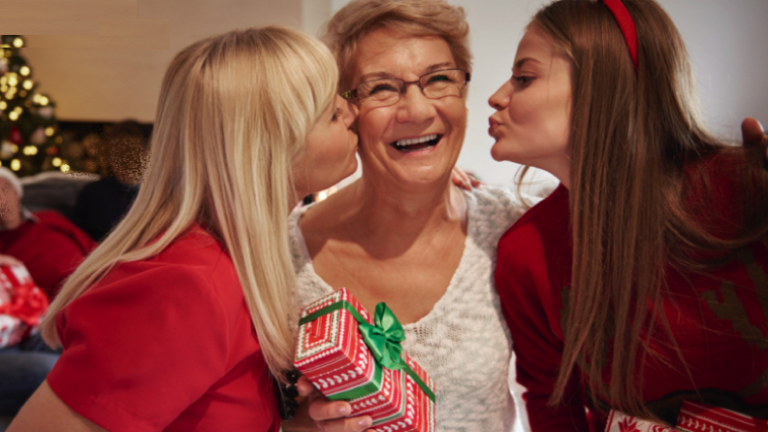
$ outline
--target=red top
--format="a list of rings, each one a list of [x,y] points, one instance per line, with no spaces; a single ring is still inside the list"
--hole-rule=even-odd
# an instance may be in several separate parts
[[[156,256],[145,260],[120,264],[87,292],[60,311],[56,318],[57,330],[65,351],[47,378],[52,389],[70,408],[109,431],[279,431],[280,421],[273,383],[255,335],[240,283],[230,257],[210,235],[196,226]]]
[[[54,211],[41,211],[34,214],[38,221],[26,220],[15,230],[0,231],[0,254],[10,255],[23,262],[31,275],[33,280],[48,296],[51,301],[61,287],[62,283],[76,268],[96,245],[94,241],[85,233],[63,216]]]
[[[689,379],[669,341],[653,340],[652,345],[672,367],[649,355],[644,372],[644,398],[658,415],[672,414],[672,422],[683,398],[696,399],[697,388],[705,402],[764,418],[768,416],[768,248],[759,242],[736,253],[736,259],[711,274],[709,278],[692,274],[681,274],[667,267],[667,282],[673,297],[664,301],[663,310],[690,369],[695,385]],[[546,403],[553,390],[564,344],[561,312],[570,292],[572,256],[568,190],[561,185],[546,199],[526,213],[500,240],[495,278],[506,318],[512,333],[517,361],[517,380],[527,389],[524,398],[532,431],[603,431],[605,417],[598,413],[588,422],[584,407],[591,407],[588,396],[589,390],[580,387],[580,373],[574,374],[566,393],[565,403],[557,408],[549,408]],[[655,334],[663,336],[664,330],[659,327]]]

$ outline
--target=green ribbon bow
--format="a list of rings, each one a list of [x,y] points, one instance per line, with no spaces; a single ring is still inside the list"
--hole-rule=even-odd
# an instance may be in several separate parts
[[[376,305],[374,319],[374,326],[366,322],[359,325],[359,330],[365,342],[368,346],[376,362],[383,367],[393,370],[399,370],[408,366],[401,357],[403,349],[400,343],[405,340],[405,334],[401,325],[392,311],[383,302]]]
[[[401,325],[392,311],[383,302],[376,305],[373,325],[367,322],[353,306],[348,301],[338,301],[300,319],[299,325],[303,325],[312,321],[323,315],[339,310],[347,310],[358,323],[358,328],[377,365],[374,381],[368,385],[339,394],[328,397],[333,400],[347,400],[361,397],[374,391],[378,388],[381,378],[381,371],[379,366],[394,370],[403,369],[432,401],[435,402],[435,395],[429,387],[412,369],[401,357],[402,351],[401,342],[405,340],[405,334]]]

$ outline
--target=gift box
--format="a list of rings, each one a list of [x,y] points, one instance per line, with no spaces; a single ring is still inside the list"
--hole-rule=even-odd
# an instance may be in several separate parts
[[[688,401],[683,401],[674,429],[670,427],[646,420],[636,418],[615,410],[610,411],[606,432],[644,432],[648,431],[657,432],[677,431],[692,432],[768,432],[768,421],[735,412],[727,409],[721,408],[698,402]]]
[[[48,307],[48,302],[46,296],[34,283],[26,268],[22,265],[14,265],[10,266],[0,266],[0,348],[15,345],[28,336],[32,329],[38,325],[41,317]]]
[[[395,317],[383,302],[377,305],[374,318],[365,310],[348,290],[343,288],[314,302],[302,310],[294,366],[331,400],[347,400],[352,407],[351,415],[370,415],[373,420],[371,429],[383,432],[404,431],[433,432],[435,423],[434,384],[425,371],[402,350],[400,344],[405,338],[402,328]]]
[[[676,432],[676,430],[665,425],[631,416],[616,410],[610,410],[605,432]]]
[[[689,432],[764,432],[768,431],[768,421],[742,414],[723,408],[716,407],[699,402],[683,401],[676,425],[680,429]]]

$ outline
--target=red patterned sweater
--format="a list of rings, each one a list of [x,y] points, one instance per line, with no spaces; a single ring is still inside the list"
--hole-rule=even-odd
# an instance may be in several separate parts
[[[693,384],[682,367],[669,366],[649,355],[644,371],[643,397],[654,411],[673,422],[682,399],[696,399],[697,390],[705,402],[764,418],[768,417],[768,249],[764,243],[757,242],[735,253],[736,258],[707,276],[683,274],[667,268],[667,281],[673,297],[664,301],[663,309],[693,377]],[[574,373],[568,388],[565,403],[555,408],[547,407],[547,401],[553,390],[564,344],[562,325],[565,321],[562,312],[570,291],[572,256],[568,190],[560,185],[550,196],[531,209],[512,226],[500,240],[495,278],[506,318],[512,334],[517,361],[517,381],[526,388],[524,399],[532,432],[604,430],[605,415],[593,409],[586,415],[585,408],[592,408],[589,389],[581,386],[581,373]],[[679,366],[678,356],[669,342],[656,340],[652,347],[674,365]]]

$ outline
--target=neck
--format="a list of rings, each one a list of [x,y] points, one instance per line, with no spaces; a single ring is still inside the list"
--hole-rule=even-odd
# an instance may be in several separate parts
[[[421,188],[410,188],[378,183],[364,175],[359,181],[350,186],[354,188],[352,192],[357,204],[358,221],[364,221],[367,236],[402,237],[426,233],[433,229],[439,229],[447,225],[458,223],[465,227],[466,221],[466,202],[461,191],[451,184],[450,177],[440,184]]]

